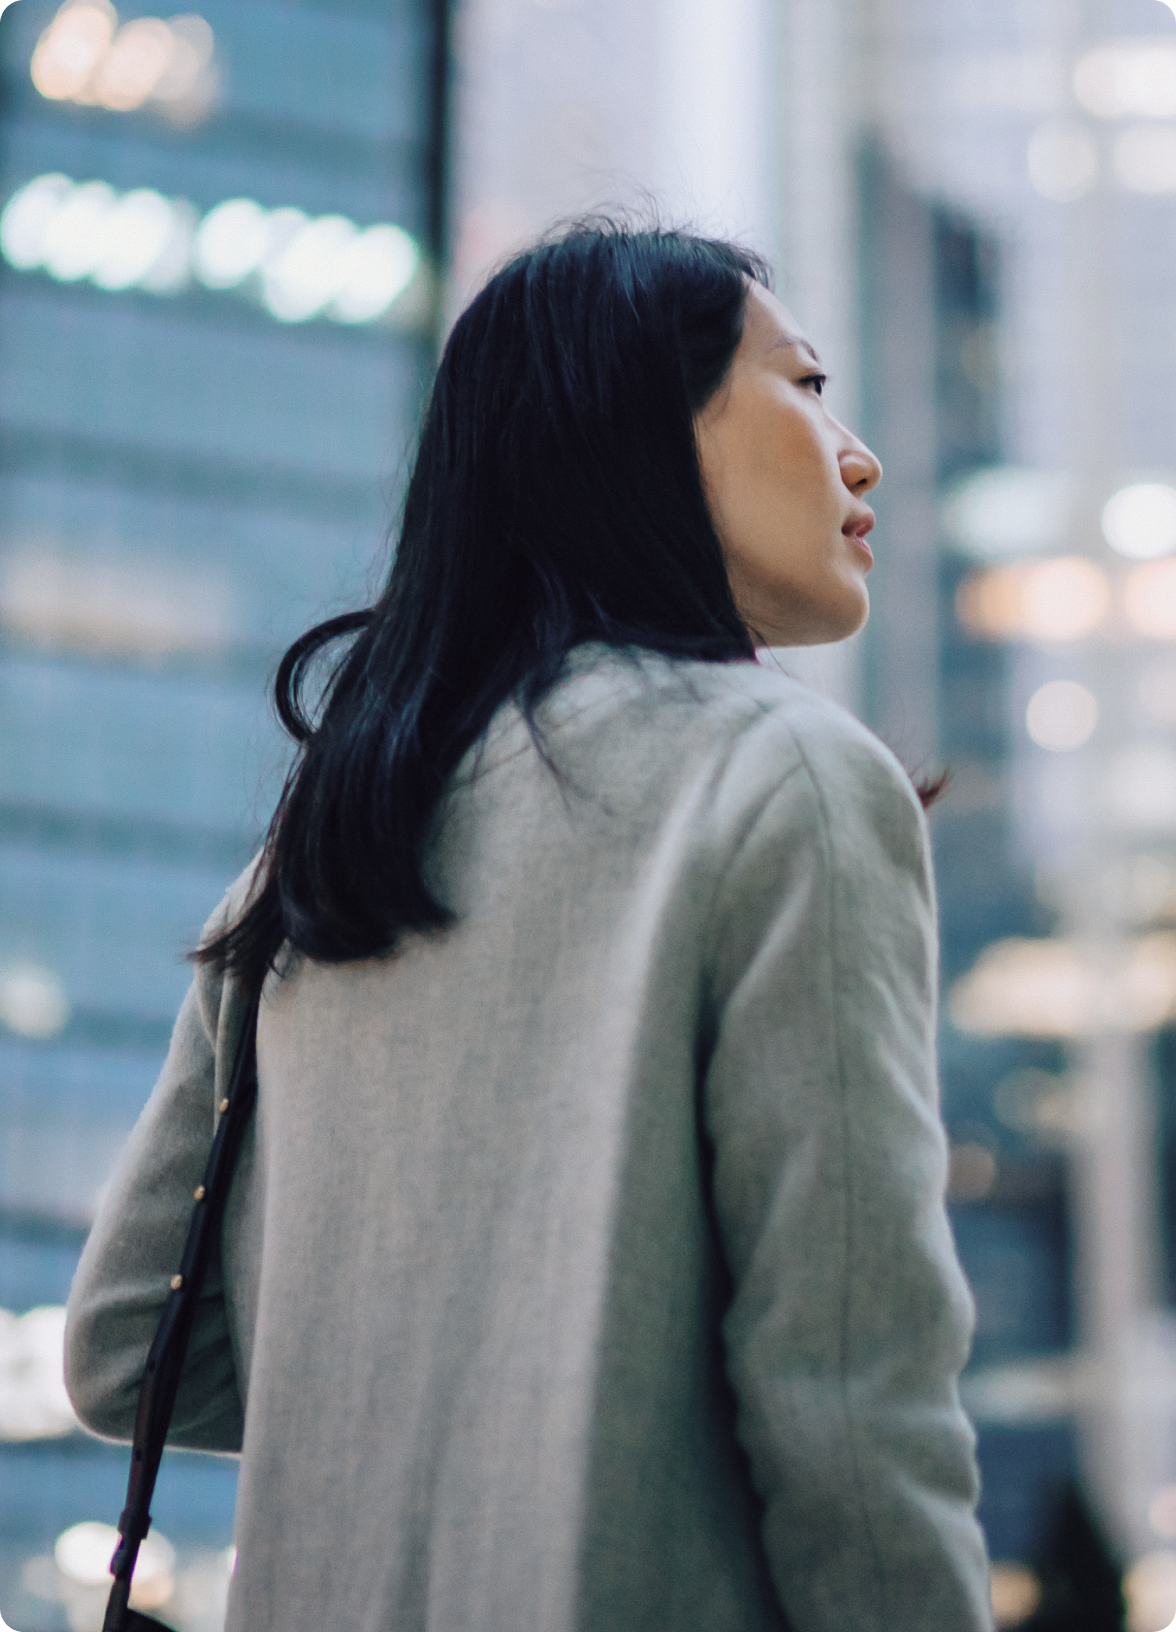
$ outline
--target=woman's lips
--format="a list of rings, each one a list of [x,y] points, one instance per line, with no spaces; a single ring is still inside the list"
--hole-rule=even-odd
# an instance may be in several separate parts
[[[876,519],[872,511],[867,513],[846,526],[843,530],[850,543],[862,553],[868,563],[872,564],[874,560],[873,552],[865,537],[874,527]]]

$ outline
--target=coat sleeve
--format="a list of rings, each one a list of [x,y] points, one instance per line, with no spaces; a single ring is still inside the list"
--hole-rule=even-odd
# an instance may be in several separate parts
[[[201,965],[178,1015],[163,1070],[107,1185],[70,1290],[65,1337],[65,1381],[82,1424],[102,1437],[131,1439],[144,1364],[190,1227],[196,1185],[200,1182],[212,1144],[222,1074],[230,1068],[245,1009],[234,984]],[[213,1252],[205,1278],[167,1442],[205,1450],[236,1452],[242,1447],[243,1411],[228,1324],[219,1250]],[[219,928],[244,890],[240,880],[207,925],[206,935]]]
[[[956,1254],[945,1209],[946,1143],[939,1112],[935,1048],[937,939],[925,820],[907,780],[889,753],[862,732],[800,753],[800,763],[751,821],[717,894],[712,945],[716,1031],[704,1085],[704,1116],[713,1146],[715,1214],[734,1285],[723,1332],[741,1439],[764,1507],[763,1536],[773,1580],[795,1632],[987,1632],[991,1625],[986,1549],[974,1512],[979,1489],[972,1430],[959,1404],[957,1381],[973,1335],[973,1306]]]

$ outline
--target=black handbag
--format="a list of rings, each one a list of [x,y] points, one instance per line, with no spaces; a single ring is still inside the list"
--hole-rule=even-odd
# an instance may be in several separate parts
[[[226,1094],[218,1104],[219,1119],[202,1182],[194,1191],[195,1207],[183,1254],[147,1357],[136,1415],[126,1502],[117,1524],[121,1539],[110,1566],[114,1579],[103,1624],[103,1632],[170,1632],[163,1623],[128,1606],[138,1552],[151,1524],[150,1505],[209,1257],[218,1234],[239,1148],[257,1098],[256,1035],[259,996],[249,1003]]]

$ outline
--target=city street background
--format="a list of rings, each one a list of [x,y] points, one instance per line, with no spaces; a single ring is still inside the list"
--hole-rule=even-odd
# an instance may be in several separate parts
[[[856,711],[915,772],[951,775],[931,818],[942,922],[941,1086],[952,1149],[950,1211],[979,1316],[963,1397],[976,1423],[999,1625],[1159,1632],[1176,1614],[1176,7],[1163,0],[338,0],[197,0],[198,14],[94,0],[19,0],[0,16],[0,1616],[22,1632],[98,1632],[127,1455],[78,1431],[59,1377],[63,1304],[97,1198],[161,1064],[201,924],[259,843],[288,758],[265,693],[283,646],[311,622],[358,604],[380,580],[424,394],[445,328],[491,269],[517,246],[586,210],[617,211],[737,237],[770,257],[781,295],[830,368],[829,405],[883,460],[869,627],[843,647],[767,656]],[[143,1604],[182,1632],[218,1632],[232,1562],[233,1461],[168,1453],[139,1573]]]

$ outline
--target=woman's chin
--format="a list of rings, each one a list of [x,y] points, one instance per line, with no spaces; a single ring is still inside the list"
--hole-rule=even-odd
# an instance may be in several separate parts
[[[807,608],[802,616],[794,606],[776,616],[746,617],[745,621],[756,645],[772,647],[803,647],[837,643],[851,637],[864,627],[870,611],[869,593],[864,581],[859,581],[829,603]]]

